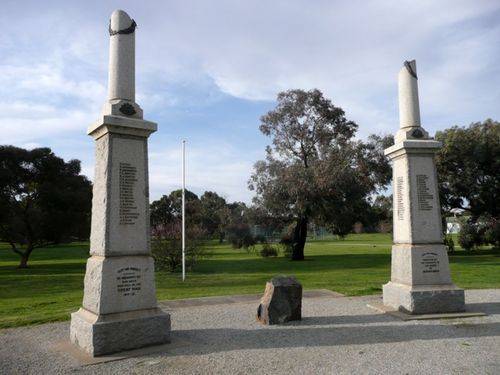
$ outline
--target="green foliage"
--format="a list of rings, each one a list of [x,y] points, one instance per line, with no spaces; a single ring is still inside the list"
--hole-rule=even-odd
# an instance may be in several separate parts
[[[287,229],[282,235],[279,243],[282,247],[284,256],[288,258],[291,257],[293,249],[293,228],[289,227]]]
[[[498,219],[500,215],[500,123],[489,119],[481,123],[477,122],[467,127],[460,127],[456,126],[436,133],[436,139],[442,142],[443,146],[438,153],[436,158],[438,174],[440,182],[440,198],[445,211],[457,208],[466,210],[471,216],[474,221],[481,215],[486,214]]]
[[[251,232],[250,225],[243,223],[238,223],[236,224],[232,224],[227,227],[227,236],[228,240],[231,244],[234,249],[242,249],[248,250],[254,247],[256,243],[255,239]]]
[[[493,245],[495,248],[500,249],[500,219],[490,217],[484,220],[488,220],[483,232],[483,243],[486,244]]]
[[[221,197],[215,192],[206,191],[200,198],[195,194],[186,189],[185,195],[186,203],[186,227],[198,227],[210,238],[217,238],[221,242],[225,239],[227,231],[230,226],[236,226],[242,224],[249,225],[250,220],[258,220],[255,214],[249,215],[248,212],[253,212],[256,210],[251,210],[242,202],[227,203],[225,199]],[[181,220],[182,216],[182,190],[174,190],[168,196],[164,195],[158,200],[151,203],[150,208],[151,227],[154,228],[157,226],[171,224]]]
[[[481,241],[480,235],[478,231],[477,225],[469,220],[467,220],[462,222],[458,238],[458,241],[461,247],[466,250],[469,251],[476,247],[480,245]]]
[[[0,240],[8,242],[15,253],[20,256],[20,268],[27,267],[28,260],[33,250],[46,245],[67,242],[76,239],[87,239],[89,235],[92,189],[91,184],[86,177],[80,174],[80,161],[76,160],[65,161],[57,156],[48,148],[39,148],[28,150],[11,146],[0,146]]]
[[[381,195],[377,195],[373,201],[371,201],[371,204],[365,212],[361,220],[364,226],[366,231],[373,232],[378,232],[380,231],[386,233],[392,231],[392,198],[393,200],[392,194],[389,196]]]
[[[444,238],[444,244],[446,247],[448,252],[453,253],[455,250],[455,246],[453,238],[451,235],[445,235]]]
[[[493,217],[488,214],[484,214],[479,216],[475,222],[477,229],[478,234],[480,238],[478,245],[491,245],[498,248],[500,243],[500,224],[498,219]]]
[[[267,258],[268,257],[277,257],[278,255],[278,249],[274,246],[266,243],[266,244],[263,245],[261,250],[260,253],[261,257]]]
[[[181,220],[182,214],[182,190],[178,189],[171,192],[168,196],[164,195],[158,200],[151,203],[150,208],[150,215],[151,227],[153,228],[159,225],[166,225]],[[201,220],[201,207],[200,200],[197,195],[186,189],[185,194],[186,207],[185,205],[186,215],[186,226],[199,225]]]
[[[150,205],[150,223],[153,228],[160,225],[166,225],[173,222],[179,215],[180,217],[180,212],[178,212],[174,209],[172,200],[169,196],[163,195],[159,200],[153,201]]]
[[[489,215],[483,215],[475,219],[471,217],[467,219],[462,220],[461,227],[458,240],[461,247],[468,250],[484,245],[491,245],[495,248],[500,248],[500,225],[498,219],[495,218]]]
[[[228,211],[226,200],[214,192],[207,191],[200,197],[201,215],[201,226],[206,231],[209,236],[217,236],[222,241],[225,236],[225,227],[229,221],[229,209]]]
[[[180,221],[177,221],[163,225],[159,225],[155,227],[152,233],[152,244],[151,242],[152,255],[155,260],[155,267],[160,270],[175,272],[180,270],[182,265],[182,229]],[[205,257],[210,255],[204,245],[204,237],[205,233],[198,226],[188,226],[186,232],[186,239],[185,256],[187,269],[192,269],[196,262]]]
[[[368,206],[369,195],[388,182],[390,177],[390,168],[382,149],[391,142],[391,137],[381,137],[373,136],[365,143],[355,140],[354,136],[358,126],[352,121],[347,120],[343,110],[336,106],[319,91],[315,89],[310,91],[294,90],[279,93],[276,108],[261,117],[260,131],[272,139],[272,145],[266,148],[266,159],[256,162],[248,187],[256,192],[255,204],[262,207],[273,216],[284,218],[297,224],[293,233],[292,252],[292,259],[299,260],[304,258],[304,247],[307,234],[307,226],[311,219],[321,225],[328,226],[335,234],[346,235]]]

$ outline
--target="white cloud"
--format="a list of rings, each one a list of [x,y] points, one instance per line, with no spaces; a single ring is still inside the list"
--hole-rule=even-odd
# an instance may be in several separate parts
[[[207,190],[216,191],[219,195],[227,197],[231,201],[241,201],[250,202],[253,194],[247,189],[247,183],[253,163],[250,159],[242,160],[240,152],[231,145],[225,142],[211,142],[207,144],[197,143],[193,144],[187,143],[186,150],[186,177],[187,189],[199,194]],[[153,144],[154,150],[149,152],[151,199],[158,199],[161,195],[182,187],[182,157],[180,144],[170,143],[166,145],[162,143],[162,150],[158,149],[158,144]]]
[[[197,110],[199,124],[224,94],[248,100],[273,100],[278,91],[291,88],[319,88],[359,124],[361,136],[374,132],[394,132],[398,125],[397,110],[397,73],[405,59],[416,58],[418,63],[422,116],[425,125],[432,132],[456,123],[463,124],[488,117],[500,118],[499,20],[500,4],[496,1],[468,1],[464,0],[422,1],[262,1],[200,1],[185,2],[90,1],[86,2],[31,2],[22,7],[10,3],[4,6],[0,19],[5,31],[0,34],[0,131],[2,142],[23,145],[52,145],[67,158],[76,157],[82,159],[84,172],[92,176],[92,141],[85,138],[85,129],[97,117],[106,94],[107,46],[107,18],[115,6],[126,9],[138,21],[137,46],[137,97],[148,118],[153,114],[158,117],[178,109],[187,113]],[[232,199],[250,200],[246,182],[251,171],[252,160],[262,157],[263,149],[256,150],[255,155],[243,155],[218,133],[206,137],[206,142],[190,145],[190,179],[193,189],[213,189],[228,195]],[[167,125],[151,138],[152,150],[156,151],[159,144],[171,153],[151,153],[151,183],[152,197],[179,185],[180,162],[177,145],[164,139],[171,135]],[[74,139],[85,143],[69,146]],[[230,129],[237,135],[239,123]]]

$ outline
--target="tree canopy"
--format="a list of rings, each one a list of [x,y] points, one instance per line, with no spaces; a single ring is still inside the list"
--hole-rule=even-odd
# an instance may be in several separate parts
[[[48,148],[39,148],[28,150],[11,146],[0,146],[0,239],[9,243],[13,251],[21,257],[20,268],[26,267],[30,255],[34,249],[49,244],[53,244],[68,241],[74,238],[81,239],[87,239],[90,231],[90,218],[92,193],[90,181],[84,176],[80,174],[80,161],[76,160],[65,161],[57,156]]]
[[[169,195],[163,195],[160,199],[155,201],[150,204],[150,212],[151,226],[153,227],[172,223],[176,221],[180,221],[182,217],[182,189],[172,191]],[[186,211],[186,218],[188,224],[194,223],[199,224],[201,212],[200,200],[196,194],[188,190],[185,191]]]
[[[214,192],[210,191],[206,191],[200,198],[201,218],[201,224],[209,236],[217,235],[220,241],[222,241],[225,235],[224,227],[226,226],[229,220],[229,211],[227,207],[227,203],[225,199]]]
[[[474,219],[484,214],[488,214],[495,218],[499,218],[500,204],[500,123],[489,119],[485,121],[473,123],[467,127],[461,127],[455,126],[445,130],[437,132],[435,138],[443,143],[443,147],[439,151],[436,158],[438,174],[440,182],[440,189],[441,203],[446,211],[456,208],[466,210]]]
[[[307,225],[311,219],[327,226],[335,233],[343,235],[349,232],[359,215],[368,205],[368,196],[387,184],[390,178],[390,168],[387,160],[383,154],[383,149],[391,143],[392,137],[371,136],[367,142],[362,142],[354,138],[358,125],[346,118],[344,111],[336,106],[319,91],[315,89],[310,91],[292,90],[278,94],[276,107],[261,118],[260,131],[272,139],[272,146],[266,147],[266,159],[256,162],[248,187],[256,192],[255,203],[273,214],[295,222],[292,249],[292,259],[299,260],[304,259],[304,247],[307,235]]]

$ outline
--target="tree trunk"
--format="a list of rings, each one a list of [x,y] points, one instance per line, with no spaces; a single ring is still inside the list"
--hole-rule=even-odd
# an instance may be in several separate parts
[[[32,245],[28,245],[27,249],[23,253],[19,253],[21,257],[19,266],[17,267],[21,269],[28,268],[28,261],[29,257],[33,250],[33,246]]]
[[[21,254],[20,264],[19,264],[18,268],[22,269],[24,268],[28,268],[28,264],[29,254],[28,256],[25,252],[22,256]]]
[[[221,232],[223,231],[219,232],[219,243],[222,244],[225,238],[225,232]]]
[[[292,260],[304,260],[304,249],[307,236],[307,232],[308,218],[306,217],[299,217],[297,220],[296,226],[294,230],[293,242],[292,247]]]

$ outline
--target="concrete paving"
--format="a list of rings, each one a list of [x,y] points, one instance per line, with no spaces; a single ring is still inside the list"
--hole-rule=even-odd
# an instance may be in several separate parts
[[[172,314],[172,340],[171,344],[93,360],[68,346],[69,322],[4,330],[0,331],[0,374],[48,374],[71,373],[96,374],[315,374],[464,374],[500,374],[500,289],[489,290],[470,290],[465,293],[469,309],[485,312],[486,316],[453,319],[404,321],[390,315],[379,313],[366,305],[380,301],[380,296],[344,297],[319,293],[303,297],[303,321],[277,326],[264,326],[254,321],[258,300],[233,297],[229,303],[180,302],[174,307],[168,303],[160,304]]]

